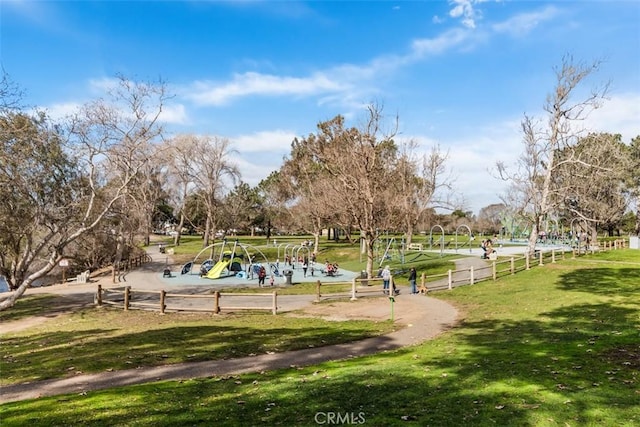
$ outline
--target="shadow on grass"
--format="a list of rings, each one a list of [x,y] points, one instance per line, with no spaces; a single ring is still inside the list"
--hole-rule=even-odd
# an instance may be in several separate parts
[[[563,274],[561,278],[560,288],[565,290],[589,292],[599,294],[629,296],[633,294],[637,294],[640,284],[640,268],[621,268],[617,269],[607,268],[587,268],[583,269],[579,269]]]
[[[281,352],[349,342],[376,335],[369,325],[360,327],[357,322],[350,322],[348,326],[337,328],[333,326],[321,327],[313,319],[296,319],[292,321],[300,325],[293,328],[279,327],[264,327],[270,321],[261,316],[255,322],[261,322],[263,327],[213,325],[199,326],[177,326],[132,333],[120,333],[109,328],[53,332],[4,337],[0,355],[5,362],[2,367],[4,382],[8,384],[18,382],[22,379],[39,380],[71,376],[81,373],[101,372],[108,369],[119,370],[140,367],[150,367],[176,363],[235,358],[271,352]]]
[[[428,425],[447,426],[470,425],[631,425],[640,418],[636,393],[638,365],[634,365],[633,352],[637,347],[637,311],[612,304],[600,303],[560,307],[542,314],[541,320],[511,321],[485,320],[466,323],[448,341],[437,340],[422,346],[349,361],[331,362],[307,368],[176,382],[165,382],[94,392],[86,396],[67,396],[3,405],[5,425],[22,425],[36,421],[40,425],[74,424],[101,425],[127,424],[135,420],[136,425],[187,425],[214,424],[234,426],[253,425],[317,425],[317,418],[333,413],[365,420],[365,425]],[[203,343],[214,340],[229,347],[229,337],[221,337],[222,329],[201,330]],[[248,329],[235,337],[239,340],[256,340],[255,331]],[[621,349],[628,357],[611,357],[613,351]],[[114,357],[98,353],[97,357]]]
[[[639,324],[636,294],[637,272],[627,269],[618,271],[589,269],[564,274],[557,286],[569,292],[583,291],[601,294],[603,286],[609,286],[607,293],[619,299],[604,301],[570,303],[570,298],[539,314],[522,321],[493,319],[463,322],[450,334],[420,346],[353,360],[326,363],[308,368],[281,370],[258,374],[150,384],[90,393],[86,396],[67,396],[3,405],[5,425],[23,425],[36,422],[40,425],[76,424],[110,425],[135,423],[139,425],[312,425],[325,424],[330,413],[375,426],[414,425],[454,426],[465,425],[636,425],[640,420],[640,409],[637,404],[640,364],[638,334]],[[252,340],[251,336],[243,334],[238,338]],[[584,282],[585,277],[598,283]]]
[[[46,317],[54,317],[61,314],[75,311],[84,306],[93,305],[94,293],[79,293],[77,294],[60,295],[48,294],[37,294],[24,296],[18,300],[14,306],[6,310],[0,312],[0,321],[5,322],[16,321],[35,316]]]

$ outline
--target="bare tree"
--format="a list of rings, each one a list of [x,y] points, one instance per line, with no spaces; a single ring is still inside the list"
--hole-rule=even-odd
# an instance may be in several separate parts
[[[511,181],[514,198],[506,202],[517,203],[521,214],[529,219],[532,225],[528,246],[528,252],[533,253],[542,225],[547,217],[558,210],[563,199],[562,195],[554,191],[553,181],[559,174],[563,163],[574,162],[574,158],[558,159],[559,151],[575,145],[583,134],[579,126],[592,110],[599,107],[607,93],[608,85],[595,89],[579,101],[574,101],[573,97],[578,87],[585,79],[599,68],[600,62],[589,64],[575,64],[571,56],[563,58],[562,65],[555,70],[557,83],[553,92],[548,95],[544,108],[547,113],[547,121],[545,125],[529,116],[524,117],[522,124],[524,151],[518,162],[519,170],[514,173],[509,172],[504,163],[497,163],[498,172],[502,178]]]
[[[345,128],[343,118],[339,116],[329,121],[319,123],[317,135],[310,135],[303,142],[315,160],[328,175],[336,206],[348,218],[350,223],[359,230],[367,251],[367,272],[370,277],[373,271],[375,242],[380,232],[398,226],[398,219],[394,187],[391,183],[395,180],[393,173],[397,157],[397,147],[393,140],[396,127],[389,133],[382,130],[383,123],[382,110],[379,106],[371,105],[364,123],[358,128]]]
[[[99,100],[86,105],[62,126],[55,125],[43,114],[30,115],[22,112],[3,112],[0,127],[0,186],[5,209],[0,212],[0,223],[4,225],[0,233],[0,274],[4,275],[14,293],[0,303],[0,310],[11,307],[35,281],[42,278],[54,269],[65,255],[65,248],[80,237],[103,224],[106,218],[111,218],[115,208],[123,198],[146,160],[138,156],[140,149],[160,134],[161,130],[157,120],[167,95],[164,84],[135,83],[120,77],[106,100]],[[121,227],[116,226],[113,232],[121,234]]]
[[[10,77],[6,71],[2,69],[0,81],[0,110],[4,112],[11,111],[15,111],[21,109],[21,101],[24,96],[24,92]]]
[[[175,204],[179,218],[177,228],[179,232],[174,237],[174,245],[180,246],[181,234],[182,230],[186,222],[191,222],[186,209],[188,199],[191,194],[194,194],[195,184],[195,176],[196,172],[193,163],[193,159],[196,155],[197,151],[200,147],[197,137],[193,135],[183,134],[166,141],[165,145],[160,155],[162,160],[167,166],[167,185],[171,195],[171,198]]]
[[[476,227],[482,232],[493,234],[494,233],[498,233],[502,226],[502,217],[506,214],[507,208],[502,202],[498,204],[491,204],[480,209],[476,223]]]
[[[214,232],[216,224],[216,215],[225,190],[234,185],[240,176],[237,166],[229,159],[233,152],[229,139],[212,136],[191,136],[194,149],[193,154],[198,153],[191,158],[191,178],[196,188],[195,194],[201,199],[206,210],[206,221],[203,246],[209,246],[209,241]]]
[[[413,234],[416,226],[425,213],[434,208],[443,207],[451,208],[450,199],[452,188],[453,178],[446,168],[446,162],[449,154],[442,152],[439,146],[433,146],[429,152],[420,156],[416,155],[417,145],[413,140],[401,146],[401,150],[397,164],[394,183],[397,189],[398,205],[403,222],[407,245],[411,243]]]
[[[281,194],[286,197],[287,201],[293,205],[291,220],[297,228],[310,233],[314,238],[314,253],[318,252],[319,240],[323,227],[328,227],[330,219],[335,219],[331,189],[332,185],[328,174],[315,159],[309,145],[306,140],[295,139],[292,144],[290,157],[285,160],[281,169],[280,178],[282,185]]]

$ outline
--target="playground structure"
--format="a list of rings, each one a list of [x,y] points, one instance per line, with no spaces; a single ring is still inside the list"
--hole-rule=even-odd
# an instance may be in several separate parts
[[[455,248],[456,252],[457,252],[459,248],[464,248],[464,246],[468,245],[469,251],[470,254],[472,252],[471,243],[474,239],[470,228],[468,225],[461,225],[456,228],[455,235]],[[461,245],[458,244],[458,240],[459,230],[462,228],[467,230],[467,232],[468,240],[464,243]]]
[[[441,236],[439,240],[440,248],[440,256],[442,257],[444,252],[445,244],[444,239],[445,241],[445,232],[443,227],[439,225],[435,225],[431,227],[429,236],[429,240],[430,250],[433,250],[433,242],[434,244],[433,236],[433,232],[435,228],[439,228],[441,232]]]
[[[309,266],[312,267],[315,260],[312,255],[310,246],[306,245],[287,243],[280,243],[278,246],[278,253],[275,265],[276,270],[279,272],[281,259],[284,264],[284,269],[290,268],[294,269],[303,267],[305,260]]]
[[[377,255],[376,257],[379,261],[379,267],[381,267],[384,263],[395,259],[399,260],[404,265],[404,249],[405,247],[404,236],[399,243],[395,237],[390,237],[392,238],[378,239],[376,242],[376,253],[379,254],[382,252],[382,255]],[[384,247],[384,251],[381,251],[382,247]]]
[[[266,257],[260,250],[253,246],[240,243],[237,240],[230,244],[226,239],[224,241],[207,246],[196,255],[193,260],[184,264],[181,270],[181,275],[192,274],[197,274],[201,277],[212,279],[233,276],[240,278],[250,279],[256,277],[261,266],[266,265],[273,275],[278,276],[279,272],[277,268],[274,264],[270,264]],[[259,262],[255,261],[258,254],[262,260]],[[204,254],[208,254],[208,258],[201,260]]]
[[[531,225],[523,218],[518,218],[511,214],[507,214],[503,213],[500,218],[502,226],[500,232],[499,240],[504,241],[510,240],[510,242],[525,241],[528,239],[531,229]]]

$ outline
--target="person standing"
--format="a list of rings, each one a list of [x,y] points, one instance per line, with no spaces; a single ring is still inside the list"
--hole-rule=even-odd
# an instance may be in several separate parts
[[[386,265],[382,272],[381,276],[383,280],[383,291],[385,294],[388,293],[391,276],[389,265]]]
[[[260,266],[259,272],[258,273],[259,285],[260,287],[264,286],[265,282],[266,274],[266,270],[264,266]]]
[[[416,283],[417,277],[417,273],[415,267],[411,267],[409,275],[410,293],[412,294],[416,294],[418,293]]]

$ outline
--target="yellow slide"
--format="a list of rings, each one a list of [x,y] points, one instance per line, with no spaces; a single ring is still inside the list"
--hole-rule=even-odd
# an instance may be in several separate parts
[[[219,278],[223,270],[229,265],[230,261],[231,260],[223,260],[218,262],[209,270],[209,271],[206,276],[208,278],[214,279]]]

